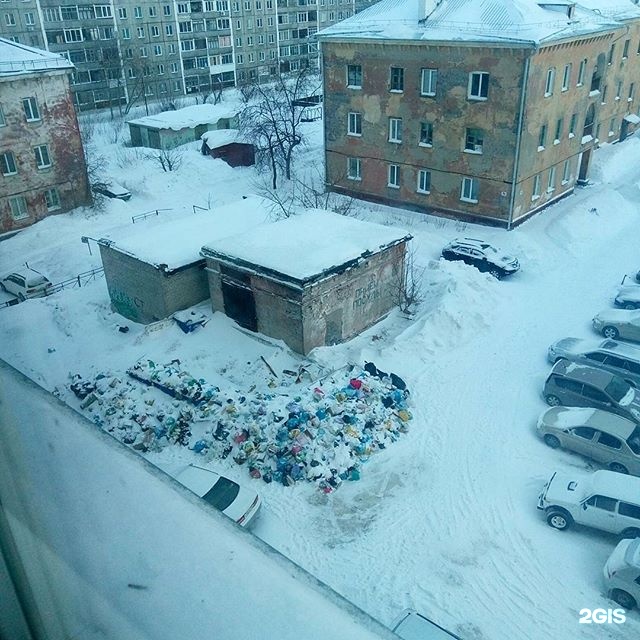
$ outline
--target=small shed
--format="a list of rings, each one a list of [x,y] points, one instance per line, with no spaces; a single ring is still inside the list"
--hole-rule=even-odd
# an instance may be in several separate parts
[[[399,291],[403,281],[406,246],[411,237],[406,231],[363,221],[329,212],[314,210],[273,223],[262,225],[242,234],[210,241],[201,249],[206,261],[213,310],[223,312],[244,327],[284,341],[295,351],[306,355],[317,346],[335,344],[351,338],[381,319],[397,304]]]
[[[108,289],[113,309],[130,320],[145,324],[166,318],[178,311],[187,308],[208,298],[209,290],[204,258],[199,255],[203,241],[240,233],[266,221],[269,204],[260,197],[250,196],[215,210],[191,214],[185,214],[178,219],[145,221],[110,234],[98,241]]]
[[[251,166],[255,164],[255,149],[253,144],[243,139],[237,129],[227,129],[206,132],[201,136],[202,142],[202,154],[209,155],[214,158],[219,158],[223,160],[232,167],[241,166]]]
[[[223,105],[202,104],[165,112],[128,121],[132,146],[136,147],[140,146],[159,149],[170,149],[200,139],[203,133],[215,130],[232,129],[238,127],[238,109]]]

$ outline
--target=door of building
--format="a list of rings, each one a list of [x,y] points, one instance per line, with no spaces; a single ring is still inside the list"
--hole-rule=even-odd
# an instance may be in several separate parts
[[[588,175],[590,160],[591,153],[592,149],[586,149],[581,155],[579,165],[579,171],[578,176],[577,183],[581,185],[585,185],[589,182]]]
[[[244,287],[224,279],[222,281],[222,290],[225,314],[234,320],[241,326],[252,331],[257,331],[257,318],[255,300],[253,292],[250,288]]]

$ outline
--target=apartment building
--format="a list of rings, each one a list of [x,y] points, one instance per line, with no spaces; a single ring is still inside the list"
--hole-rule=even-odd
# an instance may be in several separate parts
[[[318,35],[322,50],[325,105],[325,145],[327,180],[334,190],[362,198],[442,215],[481,221],[510,228],[588,181],[592,152],[602,143],[623,140],[640,124],[638,90],[640,83],[640,9],[630,0],[583,0],[578,4],[568,0],[422,0],[385,0]]]
[[[267,79],[278,72],[294,71],[302,66],[318,66],[318,51],[314,36],[318,30],[352,15],[356,8],[356,0],[189,0],[182,2],[171,0],[113,0],[96,4],[79,4],[65,0],[0,0],[0,35],[11,40],[65,55],[77,67],[71,81],[76,107],[81,110],[120,106],[143,99],[169,100],[178,95],[210,91],[223,86],[231,86],[260,78]]]
[[[91,202],[84,155],[69,83],[73,66],[65,57],[15,43],[0,38],[0,233],[23,228],[52,213],[59,213]]]

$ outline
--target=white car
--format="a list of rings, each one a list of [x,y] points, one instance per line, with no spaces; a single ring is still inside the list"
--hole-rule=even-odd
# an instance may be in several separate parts
[[[16,296],[22,301],[28,298],[42,297],[49,294],[52,289],[52,285],[49,279],[40,273],[30,268],[27,268],[22,271],[9,274],[0,280],[0,286],[3,290]]]
[[[637,284],[631,284],[629,285],[624,285],[620,286],[617,294],[614,300],[614,304],[617,306],[627,310],[640,309],[640,286]]]
[[[422,615],[411,609],[405,609],[396,620],[391,628],[398,636],[404,640],[462,640],[458,636],[446,630]]]
[[[561,530],[566,529],[575,523],[620,535],[626,538],[640,537],[640,478],[601,469],[589,475],[571,476],[554,473],[539,496],[537,508],[545,512],[547,522],[551,527]]]
[[[256,492],[245,488],[228,478],[208,469],[194,465],[190,465],[174,476],[176,480],[214,507],[232,519],[241,526],[247,526],[256,515],[261,505],[260,497]]]
[[[604,580],[607,596],[619,604],[625,609],[629,610],[634,608],[640,604],[640,538],[632,540],[624,540],[620,541],[605,564],[604,571]]]
[[[592,324],[595,331],[602,334],[605,338],[612,339],[623,339],[633,341],[640,342],[640,311],[634,310],[612,309],[607,309],[597,314],[592,320]]]

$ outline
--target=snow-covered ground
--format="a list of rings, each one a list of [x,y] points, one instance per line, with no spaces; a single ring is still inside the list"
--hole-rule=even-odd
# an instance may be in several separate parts
[[[623,625],[578,624],[580,609],[617,607],[603,595],[602,568],[617,540],[591,530],[556,531],[548,527],[534,505],[543,483],[554,470],[583,472],[595,467],[575,455],[547,448],[534,434],[535,421],[542,410],[541,386],[549,368],[545,356],[549,343],[564,336],[595,337],[589,323],[594,314],[612,304],[613,294],[623,275],[638,270],[640,139],[636,136],[620,145],[605,146],[594,155],[593,183],[510,232],[449,221],[367,203],[355,203],[357,217],[410,229],[423,275],[424,301],[413,320],[394,313],[359,337],[343,345],[316,349],[312,359],[329,369],[369,360],[404,377],[412,393],[410,431],[364,464],[360,481],[346,482],[334,493],[323,495],[313,483],[290,486],[253,480],[229,458],[216,464],[216,468],[259,491],[265,504],[253,532],[387,625],[406,607],[415,608],[467,640],[542,640],[640,637],[640,615],[634,611]],[[266,374],[261,355],[278,371],[295,368],[301,361],[279,343],[255,339],[219,313],[203,328],[187,336],[168,323],[151,332],[112,313],[103,279],[86,286],[0,310],[0,356],[73,404],[69,375],[122,374],[141,357],[163,363],[178,358],[185,369],[210,383],[243,391],[263,382]],[[91,256],[79,237],[127,233],[133,215],[157,208],[172,208],[160,217],[215,216],[215,208],[255,191],[256,172],[250,168],[235,168],[199,154],[197,144],[187,146],[183,165],[178,172],[166,173],[135,151],[110,143],[105,133],[102,149],[110,160],[112,176],[134,194],[130,202],[108,201],[104,213],[82,211],[51,217],[0,244],[0,274],[20,266],[25,260],[57,281],[101,265],[96,247]],[[500,282],[467,266],[438,260],[442,245],[461,234],[485,237],[521,259],[522,271]],[[194,452],[177,445],[148,456],[151,461],[167,468],[199,459]],[[321,162],[321,127],[317,123],[307,125],[310,142],[298,160],[310,167]],[[191,212],[191,204],[213,207],[213,212]],[[135,223],[153,227],[155,218]],[[130,327],[128,334],[117,331],[122,324]],[[197,310],[211,314],[206,303]]]

